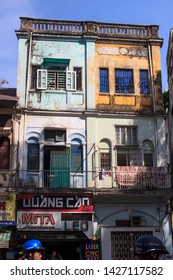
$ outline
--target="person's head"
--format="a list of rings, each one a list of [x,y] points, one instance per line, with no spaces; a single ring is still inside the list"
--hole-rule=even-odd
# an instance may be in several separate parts
[[[58,253],[56,252],[58,251],[52,250],[51,253],[50,259],[55,260],[61,260],[62,259],[60,254]]]
[[[45,250],[40,241],[35,239],[31,239],[24,243],[23,248],[23,252],[24,250],[25,254],[29,260],[41,260],[43,257],[44,250]]]
[[[19,251],[16,256],[16,259],[19,260],[24,260],[24,252],[23,251]]]
[[[138,259],[149,260],[158,260],[164,254],[169,254],[169,252],[168,252],[160,239],[154,236],[150,235],[146,235],[138,238],[135,244],[135,254],[140,258]]]

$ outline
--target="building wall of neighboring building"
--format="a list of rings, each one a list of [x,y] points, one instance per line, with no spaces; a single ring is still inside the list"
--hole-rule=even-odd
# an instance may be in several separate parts
[[[14,138],[15,132],[15,126],[14,124],[18,123],[16,106],[18,99],[16,95],[16,88],[4,88],[0,87],[0,260],[7,259],[8,254],[13,251],[14,237],[15,218],[16,210],[15,205],[16,207],[15,183],[17,179],[17,162],[15,157],[18,153],[18,148],[17,143]]]
[[[173,143],[172,139],[173,131],[173,29],[171,29],[170,32],[168,44],[167,57],[167,69],[168,79],[169,97],[169,102],[167,116],[167,132],[168,138],[169,156],[170,162],[169,160],[170,166],[170,171],[172,175],[173,167]],[[171,183],[173,186],[173,176],[172,179],[172,183]]]
[[[167,135],[167,148],[169,163],[169,172],[171,175],[171,189],[173,186],[173,139],[172,141],[173,137],[173,29],[170,29],[169,39],[168,44],[166,61],[167,63],[167,69],[168,85],[168,89],[169,99],[168,106],[166,123]],[[170,200],[170,206],[171,224],[171,228],[173,228],[173,198],[171,195]]]
[[[17,96],[16,95],[16,89],[14,88],[2,88],[1,86],[0,91],[0,186],[3,187],[12,187],[12,184],[15,179],[17,164],[16,158],[18,153],[18,150],[17,141],[15,141],[15,126],[19,124],[18,121],[18,115],[20,118],[20,113],[19,116],[16,108],[18,100]]]
[[[152,66],[152,70],[151,75],[153,75],[153,82],[154,86],[153,89],[153,93],[155,96],[155,112],[160,111],[164,113],[163,105],[162,90],[161,72],[161,65],[160,46],[159,46],[152,44],[151,45],[151,52]]]
[[[27,74],[28,65],[27,58],[28,48],[29,48],[27,39],[26,37],[24,38],[20,38],[22,39],[18,40],[18,58],[17,83],[17,92],[19,99],[19,103],[21,107],[26,107],[26,99],[27,85],[26,80],[28,79]]]

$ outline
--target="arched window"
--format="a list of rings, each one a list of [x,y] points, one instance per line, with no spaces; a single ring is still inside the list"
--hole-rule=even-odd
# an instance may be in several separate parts
[[[35,137],[30,137],[28,140],[28,145],[27,162],[27,170],[30,171],[39,171],[39,143],[37,138]]]
[[[142,148],[143,146],[143,158],[144,166],[148,166],[152,167],[154,162],[153,159],[153,145],[151,141],[147,140],[146,139],[143,143]]]
[[[0,168],[1,170],[5,169],[9,169],[10,167],[10,142],[9,138],[5,137],[1,137],[0,140]]]
[[[103,170],[107,171],[111,170],[111,159],[110,144],[109,140],[105,139],[101,140],[99,144],[100,152],[100,169]]]
[[[71,145],[71,171],[76,173],[80,173],[83,172],[83,147],[82,142],[78,139],[73,139]]]

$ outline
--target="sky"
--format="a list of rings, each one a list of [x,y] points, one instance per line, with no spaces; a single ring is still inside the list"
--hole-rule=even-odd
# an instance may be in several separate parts
[[[154,24],[159,25],[159,37],[164,39],[161,51],[162,86],[162,90],[168,89],[167,80],[167,75],[166,58],[170,29],[173,28],[173,0],[144,0],[146,1],[135,0],[55,0],[1,0],[0,5],[0,35],[1,33],[0,42],[0,79],[4,79],[8,81],[5,87],[15,88],[17,79],[18,40],[14,31],[20,29],[20,17],[28,17],[44,19],[69,20],[79,20],[83,21],[87,20],[123,24],[129,24],[150,25]]]

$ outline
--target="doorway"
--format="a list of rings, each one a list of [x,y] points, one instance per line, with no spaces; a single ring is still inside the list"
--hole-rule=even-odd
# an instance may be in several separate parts
[[[70,149],[63,146],[57,146],[59,147],[51,146],[45,146],[44,151],[44,168],[45,172],[44,177],[44,183],[47,187],[54,188],[62,188],[62,189],[71,187],[70,186]]]
[[[43,244],[46,250],[46,258],[50,259],[51,251],[56,251],[61,256],[62,260],[80,260],[81,251],[82,245],[81,247],[81,242],[74,242],[68,241],[70,242],[57,242],[47,243],[47,242]]]

